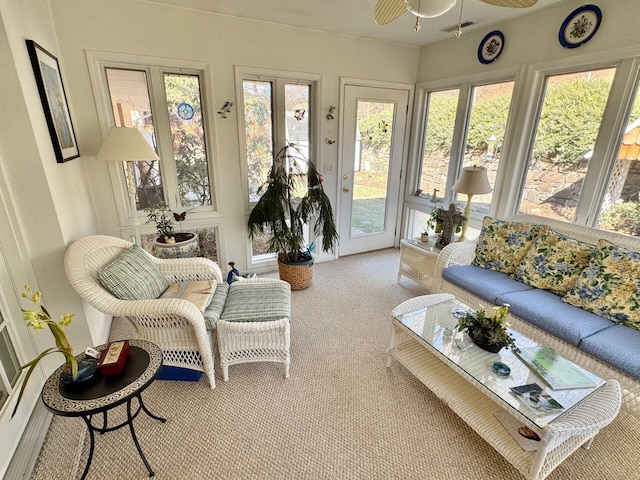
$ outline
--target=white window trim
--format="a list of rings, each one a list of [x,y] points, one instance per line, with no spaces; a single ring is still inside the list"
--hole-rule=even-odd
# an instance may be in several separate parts
[[[190,214],[190,226],[196,228],[200,226],[210,228],[222,225],[223,217],[217,210],[219,208],[218,195],[220,188],[220,180],[217,144],[213,119],[214,117],[212,74],[211,65],[202,62],[108,52],[89,50],[85,52],[100,125],[104,138],[113,124],[112,108],[109,102],[108,85],[105,77],[104,66],[108,67],[143,70],[149,72],[153,70],[163,73],[186,73],[199,75],[202,100],[202,112],[205,130],[205,139],[208,157],[212,206],[199,207]],[[131,238],[133,219],[123,170],[119,164],[113,162],[108,165],[120,224],[121,235],[126,238]],[[162,170],[164,184],[177,191],[175,166]],[[158,150],[172,157],[173,153],[171,145],[167,145],[167,140],[158,135]],[[148,79],[152,105],[155,106],[153,95],[154,88],[158,88],[150,75]],[[166,124],[167,120],[164,115],[156,113],[154,120],[158,125]],[[141,233],[152,233],[153,228],[143,224],[139,226]],[[176,199],[168,198],[171,207],[175,208]]]
[[[247,156],[245,138],[243,83],[245,79],[270,81],[277,82],[278,86],[282,82],[291,83],[309,84],[313,87],[310,103],[310,109],[312,113],[310,132],[312,138],[310,148],[313,155],[313,161],[318,171],[322,171],[321,151],[322,111],[322,82],[323,76],[319,74],[297,72],[241,66],[234,66],[235,77],[238,132],[238,137],[242,180],[241,185],[241,191],[245,214],[243,219],[246,226],[252,206],[249,199]],[[256,269],[260,271],[273,266],[277,261],[275,254],[254,257],[252,253],[251,241],[246,237],[246,261],[249,269]],[[284,138],[284,126],[275,119],[274,124],[274,149],[278,149],[278,142]],[[278,93],[274,92],[276,102],[284,102],[284,98],[279,98]],[[283,109],[283,105],[275,105],[274,110]]]
[[[504,177],[505,161],[510,155],[509,149],[510,139],[514,134],[512,126],[514,123],[516,99],[521,94],[518,87],[526,69],[524,67],[514,68],[510,67],[485,73],[468,75],[418,84],[414,110],[416,114],[413,119],[412,126],[412,135],[410,145],[410,159],[405,194],[405,213],[411,209],[420,211],[428,214],[432,209],[426,198],[414,195],[419,181],[419,174],[424,151],[424,132],[428,103],[428,95],[432,92],[455,89],[460,91],[456,115],[446,188],[444,193],[445,203],[449,203],[455,200],[456,196],[450,189],[461,171],[464,158],[464,152],[462,148],[463,141],[455,141],[457,138],[464,140],[467,134],[468,119],[472,88],[476,86],[505,82],[514,82],[514,89],[510,106],[501,157],[503,159],[498,168],[496,184],[494,188],[491,210],[493,216],[497,203],[497,197],[500,193],[499,188],[499,180]],[[409,222],[405,220],[403,233],[408,228]]]

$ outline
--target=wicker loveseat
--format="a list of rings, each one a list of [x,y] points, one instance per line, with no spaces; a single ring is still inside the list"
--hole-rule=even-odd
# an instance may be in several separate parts
[[[453,243],[443,249],[437,261],[433,291],[452,294],[473,308],[479,306],[510,304],[511,324],[513,328],[542,344],[551,346],[562,355],[603,378],[618,380],[623,388],[623,408],[640,417],[640,331],[562,301],[561,295],[548,290],[529,285],[511,277],[518,276],[472,265],[478,243],[477,241]],[[624,249],[640,253],[640,239],[629,236],[532,215],[515,215],[505,221],[531,225],[545,225],[554,231],[581,242],[595,246],[601,238]]]

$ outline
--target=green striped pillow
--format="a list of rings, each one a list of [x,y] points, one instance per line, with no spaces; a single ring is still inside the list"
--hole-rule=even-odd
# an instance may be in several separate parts
[[[169,283],[146,253],[135,244],[117,259],[98,273],[98,277],[102,286],[118,298],[124,300],[132,300],[153,299],[157,298],[169,287]]]

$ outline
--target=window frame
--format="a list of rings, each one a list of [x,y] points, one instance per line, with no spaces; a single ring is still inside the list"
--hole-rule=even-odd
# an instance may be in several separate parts
[[[214,108],[212,104],[213,93],[211,65],[200,62],[106,52],[87,51],[86,55],[103,138],[114,124],[112,107],[109,98],[109,90],[106,75],[106,68],[145,71],[147,75],[147,80],[156,133],[158,154],[161,159],[159,165],[162,178],[165,200],[172,210],[190,209],[189,227],[194,229],[220,227],[223,219],[218,210],[219,177],[215,130],[213,123]],[[177,173],[171,138],[164,87],[164,73],[195,75],[199,76],[202,114],[207,155],[211,205],[195,207],[184,207],[179,204]],[[133,215],[131,209],[123,166],[116,162],[109,162],[109,169],[122,237],[133,238]],[[151,233],[154,228],[141,224],[141,233]]]
[[[456,194],[450,190],[461,172],[464,161],[464,144],[466,140],[472,105],[472,94],[475,87],[504,82],[514,82],[514,86],[502,148],[502,159],[508,158],[510,154],[509,149],[514,130],[515,107],[518,99],[522,94],[520,85],[526,70],[525,67],[502,69],[487,73],[467,75],[454,78],[421,83],[416,86],[417,92],[414,103],[415,114],[412,124],[412,136],[410,146],[410,155],[409,170],[406,183],[402,232],[405,237],[410,229],[412,210],[430,214],[433,208],[429,200],[428,192],[416,196],[419,187],[424,149],[424,136],[427,119],[429,94],[447,90],[458,89],[459,93],[446,185],[443,204],[447,205],[456,201]],[[500,179],[504,177],[503,171],[505,162],[501,161],[498,167],[496,183],[494,189],[490,215],[494,215],[498,199]],[[472,215],[471,226],[479,226],[482,220],[478,215]]]
[[[244,219],[246,224],[250,213],[255,203],[249,201],[249,185],[246,144],[244,131],[246,131],[244,106],[243,85],[243,80],[266,81],[272,82],[273,135],[273,148],[275,153],[283,146],[286,138],[286,130],[284,84],[293,84],[310,85],[310,96],[309,103],[311,114],[308,118],[310,123],[309,132],[309,151],[312,155],[311,159],[314,163],[318,171],[322,171],[321,143],[321,116],[322,94],[323,90],[322,83],[323,76],[319,74],[297,72],[241,66],[234,66],[236,93],[238,141],[240,168],[242,178],[241,187],[242,200],[245,213]],[[249,269],[256,269],[277,263],[275,254],[254,256],[250,239],[246,236],[246,261]],[[314,232],[309,232],[312,237]]]

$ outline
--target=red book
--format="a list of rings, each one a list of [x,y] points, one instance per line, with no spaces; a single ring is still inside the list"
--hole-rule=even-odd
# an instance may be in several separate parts
[[[126,340],[121,341],[111,342],[102,353],[98,369],[103,377],[119,375],[122,371],[129,356],[129,340]]]

